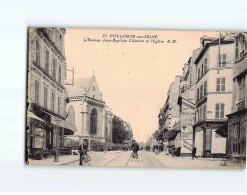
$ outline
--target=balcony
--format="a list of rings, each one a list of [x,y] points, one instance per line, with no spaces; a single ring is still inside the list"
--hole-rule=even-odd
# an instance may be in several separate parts
[[[237,110],[238,111],[245,109],[245,101],[242,101],[236,104]]]

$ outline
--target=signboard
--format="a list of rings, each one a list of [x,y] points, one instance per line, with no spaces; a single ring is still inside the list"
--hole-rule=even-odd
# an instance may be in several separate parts
[[[193,132],[193,126],[195,115],[194,111],[195,107],[192,105],[191,105],[183,100],[182,103],[182,107],[181,123],[181,140],[192,140]],[[183,143],[182,144],[183,146]]]

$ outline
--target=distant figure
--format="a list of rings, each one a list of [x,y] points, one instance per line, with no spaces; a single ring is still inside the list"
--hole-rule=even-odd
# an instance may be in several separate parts
[[[154,151],[157,156],[159,153],[159,149],[158,145],[156,145],[154,146],[155,150],[156,151]]]
[[[139,147],[138,143],[135,142],[135,140],[133,140],[132,145],[132,149],[135,155],[136,153],[137,155],[138,150],[139,152]]]
[[[80,159],[80,164],[78,165],[82,166],[82,155],[83,157],[86,153],[87,154],[88,147],[85,140],[84,142],[83,140],[83,145],[82,143],[79,147]]]
[[[198,158],[196,155],[196,148],[197,147],[193,146],[192,153],[192,160],[195,158],[193,157]]]

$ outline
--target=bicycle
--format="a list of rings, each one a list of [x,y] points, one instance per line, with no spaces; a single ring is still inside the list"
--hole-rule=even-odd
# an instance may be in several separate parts
[[[131,157],[133,161],[134,158],[138,159],[138,153],[136,152],[137,153],[133,152],[132,152],[130,157]]]
[[[83,155],[82,156],[81,158],[82,166],[85,166],[87,163],[90,167],[91,165],[91,158],[87,153]]]

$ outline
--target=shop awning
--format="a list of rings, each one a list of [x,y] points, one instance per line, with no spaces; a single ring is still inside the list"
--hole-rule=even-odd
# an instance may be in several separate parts
[[[70,130],[74,131],[78,131],[77,130],[76,126],[73,125],[65,121],[63,121],[63,127]]]
[[[164,136],[163,138],[169,140],[174,140],[179,132],[180,132],[180,130],[176,130],[172,129],[174,130],[167,131]]]
[[[75,126],[71,124],[66,121],[65,121],[53,116],[51,116],[51,123],[55,125],[57,125],[69,130],[73,131],[77,131],[77,130],[76,126]]]
[[[45,122],[45,121],[40,118],[33,113],[29,111],[27,111],[27,117],[29,117],[40,121]]]
[[[228,133],[227,128],[228,130],[228,124],[226,121],[222,126],[215,131],[217,133],[223,137],[227,137]]]

